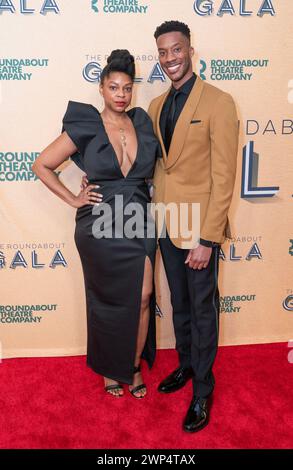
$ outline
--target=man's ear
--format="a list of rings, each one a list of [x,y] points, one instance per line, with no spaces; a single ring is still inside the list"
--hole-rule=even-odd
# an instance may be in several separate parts
[[[99,87],[99,91],[101,96],[103,97],[103,87],[100,83]]]
[[[190,57],[193,57],[194,53],[194,49],[191,45],[190,47]]]

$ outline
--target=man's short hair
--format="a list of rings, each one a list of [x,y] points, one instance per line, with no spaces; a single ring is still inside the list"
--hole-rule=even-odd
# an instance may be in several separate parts
[[[187,37],[190,42],[190,31],[189,27],[185,23],[178,21],[173,20],[171,21],[166,21],[157,27],[154,33],[154,36],[156,40],[163,34],[176,31],[180,32]]]

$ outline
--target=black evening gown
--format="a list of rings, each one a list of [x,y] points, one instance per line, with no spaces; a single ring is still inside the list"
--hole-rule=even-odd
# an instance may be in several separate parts
[[[154,134],[151,119],[141,107],[132,108],[127,113],[133,124],[137,135],[138,147],[136,159],[125,177],[122,172],[115,152],[106,132],[100,113],[93,105],[69,100],[63,120],[62,132],[66,132],[79,150],[70,157],[86,174],[90,184],[97,184],[101,187],[94,190],[103,194],[103,200],[98,207],[89,204],[77,209],[75,219],[76,223],[74,237],[82,265],[86,298],[87,320],[87,365],[99,374],[128,384],[132,384],[139,321],[145,258],[150,257],[154,273],[157,236],[146,237],[146,227],[152,219],[149,213],[150,194],[146,179],[152,178],[156,159],[161,156],[159,143]],[[95,215],[95,210],[107,202],[113,210],[113,216],[110,223],[114,225],[115,219],[122,216],[124,224],[131,217],[115,206],[115,196],[123,196],[123,207],[129,203],[138,203],[142,210],[144,235],[131,238],[124,236],[98,238],[93,235],[93,225],[103,214]],[[156,348],[155,310],[156,312],[155,286],[153,281],[153,290],[150,301],[150,319],[147,339],[142,356],[151,368],[154,361]]]

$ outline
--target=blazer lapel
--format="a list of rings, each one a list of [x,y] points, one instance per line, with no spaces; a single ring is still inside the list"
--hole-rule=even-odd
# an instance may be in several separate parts
[[[189,129],[190,122],[195,112],[199,102],[202,92],[204,85],[203,81],[198,75],[196,81],[193,87],[178,119],[176,124],[172,138],[168,155],[165,160],[165,168],[167,169],[174,165],[181,153],[183,148],[187,133]],[[162,101],[162,105],[160,109],[162,109],[163,103]]]
[[[162,136],[160,126],[160,118],[163,106],[171,88],[171,85],[168,90],[161,96],[161,99],[158,105],[158,109],[156,119],[156,133],[161,145],[163,155],[163,159],[166,165],[167,157],[167,155]]]

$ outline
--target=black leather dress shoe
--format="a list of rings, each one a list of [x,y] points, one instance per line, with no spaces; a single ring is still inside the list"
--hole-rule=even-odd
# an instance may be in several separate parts
[[[209,397],[207,398],[203,398],[193,397],[189,408],[183,423],[183,429],[187,432],[196,432],[202,429],[208,424],[209,420],[209,415],[210,401]]]
[[[164,393],[170,393],[178,390],[184,386],[187,382],[188,380],[192,378],[193,374],[193,370],[190,368],[183,368],[179,367],[174,371],[165,379],[160,383],[158,387],[158,391]]]

